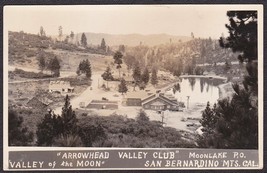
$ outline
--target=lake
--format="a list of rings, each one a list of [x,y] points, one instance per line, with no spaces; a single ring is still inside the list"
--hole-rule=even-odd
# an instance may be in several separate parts
[[[209,78],[203,77],[183,77],[179,83],[180,83],[180,91],[175,92],[175,97],[180,101],[185,103],[185,107],[188,103],[188,95],[189,97],[189,107],[190,109],[190,105],[195,105],[197,104],[202,105],[206,105],[208,101],[213,105],[217,100],[219,97],[219,90],[218,86],[224,82],[224,79]],[[173,93],[173,91],[171,90],[167,92],[169,92]]]

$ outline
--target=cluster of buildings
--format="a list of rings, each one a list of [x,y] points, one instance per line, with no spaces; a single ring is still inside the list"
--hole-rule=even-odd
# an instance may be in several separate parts
[[[125,98],[123,98],[122,102],[122,106],[134,106],[141,107],[144,109],[146,109],[158,111],[164,110],[177,111],[179,110],[179,104],[177,100],[174,96],[170,94],[162,93],[160,90],[156,91],[145,90],[142,90],[138,91],[128,92]],[[62,94],[71,93],[74,91],[74,87],[72,87],[68,81],[51,81],[49,85],[49,92],[58,92]],[[114,103],[107,100],[106,101],[102,100],[94,100],[86,107],[88,108],[105,109],[118,109],[118,107],[117,103]]]

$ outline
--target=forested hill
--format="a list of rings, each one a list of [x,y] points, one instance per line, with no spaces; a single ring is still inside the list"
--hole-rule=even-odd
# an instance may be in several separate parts
[[[140,64],[166,63],[171,65],[172,61],[176,61],[181,60],[185,63],[194,58],[196,64],[200,64],[209,63],[207,64],[221,63],[219,62],[225,63],[226,61],[230,62],[234,61],[238,61],[237,57],[239,53],[234,53],[230,50],[221,48],[218,40],[206,39],[193,39],[186,42],[174,43],[164,44],[156,46],[150,47],[143,45],[142,46],[128,47],[126,50],[126,56],[130,56],[135,58],[136,60],[141,61]]]
[[[120,45],[131,46],[136,46],[140,45],[140,43],[143,45],[152,46],[169,43],[172,42],[172,43],[185,42],[191,40],[191,37],[183,36],[177,36],[165,34],[153,34],[149,35],[135,34],[129,34],[121,35],[123,34],[118,35],[99,33],[85,33],[85,34],[87,38],[87,43],[89,44],[96,45],[100,45],[102,38],[104,38],[106,42],[109,46],[116,46]],[[82,33],[80,33],[75,36],[76,40],[80,40],[81,38]]]
[[[134,68],[138,64],[141,68],[145,68],[145,66],[151,67],[155,66],[159,68],[167,70],[178,76],[183,73],[194,74],[202,74],[204,69],[203,68],[201,73],[197,72],[195,68],[199,65],[206,64],[212,64],[212,66],[216,66],[217,63],[223,64],[238,61],[238,53],[234,53],[229,49],[224,49],[220,47],[218,40],[206,39],[201,39],[197,38],[186,42],[174,43],[164,44],[156,46],[150,47],[144,45],[132,47],[127,47],[125,52],[124,61],[129,68]],[[220,72],[215,72],[219,74],[224,73],[220,69]],[[214,70],[218,70],[215,67]]]

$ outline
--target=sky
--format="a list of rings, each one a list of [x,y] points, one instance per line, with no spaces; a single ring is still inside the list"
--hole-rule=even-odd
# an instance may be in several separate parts
[[[196,37],[206,38],[210,37],[215,39],[220,37],[222,34],[227,35],[227,30],[224,25],[229,22],[226,14],[227,10],[243,8],[251,8],[251,6],[240,5],[236,6],[214,5],[89,5],[85,6],[78,5],[74,6],[4,6],[4,29],[10,31],[23,31],[29,33],[38,34],[42,25],[47,35],[58,35],[58,30],[59,26],[63,26],[63,34],[70,34],[71,30],[75,33],[90,32],[96,33],[119,34],[160,34],[164,33],[167,34],[181,36],[191,36],[192,31]]]

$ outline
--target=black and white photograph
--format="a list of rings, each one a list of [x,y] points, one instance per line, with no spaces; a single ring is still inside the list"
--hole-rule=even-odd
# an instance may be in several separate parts
[[[95,169],[140,168],[166,168],[170,169],[193,168],[241,168],[260,169],[263,165],[263,11],[263,7],[259,5],[120,5],[14,6],[4,6],[4,115],[4,168],[8,170],[53,169]],[[50,164],[47,151],[58,151],[51,158],[59,161]],[[33,151],[30,155],[15,152]],[[139,162],[132,166],[131,161]],[[40,157],[38,161],[34,159]]]

